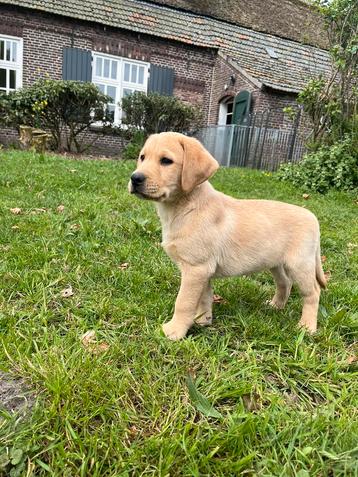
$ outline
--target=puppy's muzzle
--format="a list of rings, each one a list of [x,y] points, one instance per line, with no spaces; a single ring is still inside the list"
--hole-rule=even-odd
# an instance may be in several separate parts
[[[145,184],[146,176],[142,173],[138,172],[134,172],[131,176],[132,190],[134,192],[141,192],[143,188],[144,182]]]

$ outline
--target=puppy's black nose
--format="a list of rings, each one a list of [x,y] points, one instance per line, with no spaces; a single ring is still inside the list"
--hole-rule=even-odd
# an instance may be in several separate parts
[[[143,173],[137,172],[136,172],[131,175],[131,181],[133,185],[134,186],[138,186],[144,183],[146,177]]]

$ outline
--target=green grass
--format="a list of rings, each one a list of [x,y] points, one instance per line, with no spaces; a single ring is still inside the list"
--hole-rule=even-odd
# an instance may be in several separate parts
[[[236,476],[241,474],[259,476],[357,476],[357,370],[351,358],[356,352],[358,310],[357,199],[351,195],[333,192],[325,196],[311,193],[307,201],[302,198],[303,191],[277,181],[274,176],[256,171],[234,169],[219,170],[212,183],[220,190],[240,198],[266,198],[282,200],[307,207],[319,216],[322,232],[322,252],[327,258],[323,266],[332,273],[328,291],[322,294],[318,332],[313,338],[296,329],[301,309],[299,294],[294,291],[284,312],[268,309],[264,302],[275,293],[271,274],[264,273],[248,278],[234,278],[215,282],[215,290],[226,302],[215,305],[216,320],[211,328],[194,327],[186,339],[172,343],[163,336],[160,325],[171,317],[180,276],[160,246],[160,226],[152,204],[129,196],[126,186],[134,164],[110,161],[80,161],[13,151],[0,154],[0,329],[1,335],[0,368],[26,380],[38,397],[33,415],[26,419],[3,412],[0,421],[0,456],[20,448],[23,453],[20,463],[3,468],[3,475],[38,476]],[[205,417],[190,398],[186,384],[189,373],[194,377],[195,385],[223,417]],[[81,335],[94,329],[98,343],[107,343],[108,349],[95,354],[81,343]],[[74,296],[62,297],[61,291],[71,285]],[[14,206],[23,209],[19,216],[9,212]],[[62,214],[56,210],[60,204],[66,206]]]

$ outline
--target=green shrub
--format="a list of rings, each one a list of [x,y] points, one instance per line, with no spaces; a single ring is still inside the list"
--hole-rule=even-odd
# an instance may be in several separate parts
[[[323,146],[316,151],[306,155],[302,161],[297,164],[282,164],[276,176],[281,180],[287,180],[298,186],[311,189],[318,192],[324,193],[333,188],[343,190],[350,190],[358,187],[358,149],[352,138],[347,137],[344,141],[335,144],[331,146]]]
[[[109,98],[98,90],[94,84],[74,81],[61,81],[46,79],[41,79],[29,87],[20,89],[1,98],[0,107],[0,115],[4,124],[16,127],[23,125],[44,129],[49,131],[52,137],[53,147],[57,150],[65,149],[71,151],[83,152],[84,146],[84,134],[93,123],[104,120],[108,125],[113,121],[105,112]]]
[[[123,150],[121,155],[122,159],[127,160],[137,160],[140,152],[144,144],[145,140],[145,135],[143,131],[137,131],[134,132],[131,140]]]
[[[164,96],[157,93],[150,93],[147,95],[141,92],[136,92],[122,99],[121,106],[124,113],[123,124],[127,125],[129,129],[140,130],[144,132],[145,136],[155,133],[166,131],[172,131],[185,132],[197,126],[200,120],[200,115],[197,109],[192,106],[186,104],[177,98],[172,96]]]

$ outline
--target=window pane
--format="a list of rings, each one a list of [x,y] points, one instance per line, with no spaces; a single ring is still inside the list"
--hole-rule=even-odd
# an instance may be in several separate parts
[[[95,83],[98,89],[103,93],[105,93],[105,85],[101,84],[99,84]]]
[[[125,62],[124,75],[124,81],[129,82],[130,78],[130,64],[126,63]]]
[[[10,89],[15,89],[16,87],[16,71],[14,70],[10,70]]]
[[[4,60],[5,58],[5,43],[2,39],[0,42],[0,60]]]
[[[131,77],[131,81],[132,83],[136,83],[137,81],[137,67],[136,65],[132,65]]]
[[[111,97],[113,101],[114,104],[116,100],[116,87],[111,86],[107,86],[107,95]]]
[[[6,41],[6,60],[9,61],[10,61],[11,44],[11,42],[10,41]]]
[[[111,78],[113,79],[117,79],[117,63],[118,65],[117,61],[112,61],[111,64]]]
[[[123,97],[126,97],[130,95],[131,93],[132,95],[133,90],[128,88],[124,88],[123,91]]]
[[[107,105],[107,113],[112,119],[113,121],[114,119],[115,109],[115,105]]]
[[[6,88],[6,69],[0,69],[0,88]]]
[[[16,62],[17,60],[17,44],[16,42],[12,42],[12,52],[11,61]]]
[[[104,62],[104,66],[103,77],[108,78],[109,78],[110,74],[110,61],[109,59],[105,59]]]
[[[143,84],[144,82],[144,67],[140,66],[142,67],[138,67],[138,82],[139,84]]]
[[[102,58],[97,57],[96,60],[96,76],[102,76]]]

